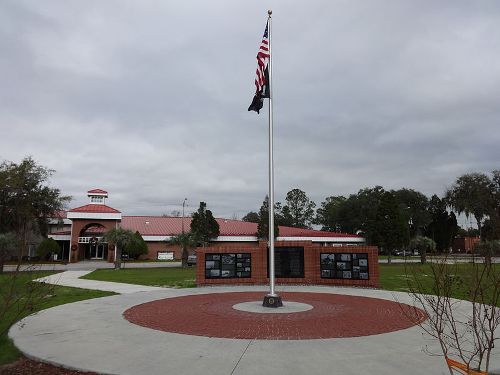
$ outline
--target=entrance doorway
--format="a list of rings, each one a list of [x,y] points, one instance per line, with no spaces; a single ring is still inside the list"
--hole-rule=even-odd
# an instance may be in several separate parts
[[[105,247],[107,245],[103,244],[90,244],[90,254],[89,258],[93,260],[100,260],[104,259]]]

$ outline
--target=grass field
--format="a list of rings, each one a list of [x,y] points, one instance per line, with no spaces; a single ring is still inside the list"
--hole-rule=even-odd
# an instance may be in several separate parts
[[[195,268],[145,268],[141,269],[126,269],[116,270],[104,269],[95,271],[82,277],[84,279],[96,280],[127,283],[152,286],[188,288],[196,286],[195,281]]]
[[[104,270],[97,270],[83,277],[86,279],[118,282],[154,286],[179,287],[195,287],[195,268],[156,268],[154,269],[123,269],[118,271],[106,269]],[[422,265],[418,263],[399,263],[397,264],[379,264],[380,270],[380,283],[381,289],[404,292],[408,291],[408,280],[413,281],[417,276],[423,285],[426,293],[432,293],[433,278],[430,264]],[[461,274],[466,281],[468,271],[472,265],[468,264],[460,264],[458,265],[451,265],[453,273]],[[467,299],[466,282],[456,286],[453,294],[454,298]],[[500,273],[500,264],[493,265],[496,272]]]
[[[405,264],[380,264],[380,285],[382,289],[397,291],[409,291],[409,284],[414,283],[418,280],[423,287],[421,292],[428,294],[434,294],[434,278],[432,274],[432,269],[433,265],[430,264],[409,263]],[[447,272],[449,277],[454,279],[452,290],[452,297],[465,300],[469,299],[468,288],[471,284],[473,264],[468,263],[445,265],[449,268]],[[492,264],[493,271],[496,275],[492,280],[490,277],[489,281],[493,281],[497,283],[500,281],[500,264]],[[478,265],[475,267],[482,267],[482,265]],[[487,291],[487,287],[483,290]],[[500,302],[496,304],[500,306]]]
[[[19,317],[19,319],[36,312],[47,308],[59,305],[88,299],[113,295],[114,293],[74,288],[58,286],[47,286],[46,290],[41,288],[42,296],[39,303],[35,304],[31,310],[24,311]],[[8,273],[0,274],[0,296],[4,296],[9,291],[11,286],[14,288],[14,294],[20,297],[20,303],[22,303],[24,296],[27,292],[27,287],[33,278],[34,279],[52,274],[55,272],[27,272],[18,274],[20,275],[12,285],[10,282],[12,275]],[[21,354],[6,334],[0,335],[0,365],[13,362],[19,358]],[[10,325],[12,318],[16,316],[13,310],[17,307],[14,305],[14,309],[10,310],[0,322],[0,331],[2,331]]]

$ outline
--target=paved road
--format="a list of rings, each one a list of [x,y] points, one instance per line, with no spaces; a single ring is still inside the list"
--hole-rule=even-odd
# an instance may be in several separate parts
[[[478,257],[480,256],[474,258],[469,256],[468,257],[456,256],[451,256],[446,259],[447,264],[464,263],[473,263],[471,262],[480,263],[484,263],[484,257]],[[406,263],[420,263],[420,257],[410,257],[405,259],[397,258],[392,258],[391,263],[399,264]],[[440,257],[436,257],[428,256],[427,258],[427,262],[438,262],[444,259]],[[379,264],[388,264],[388,258],[379,259]],[[492,263],[500,263],[500,257],[492,257]]]

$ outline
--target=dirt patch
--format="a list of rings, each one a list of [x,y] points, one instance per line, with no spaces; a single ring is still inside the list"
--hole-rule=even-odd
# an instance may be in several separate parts
[[[65,369],[60,367],[58,367],[40,362],[35,361],[25,358],[21,358],[21,359],[11,364],[0,366],[0,375],[97,375],[96,373],[90,372],[83,372]]]

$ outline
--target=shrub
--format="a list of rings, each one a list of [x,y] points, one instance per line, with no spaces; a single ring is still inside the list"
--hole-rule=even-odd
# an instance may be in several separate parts
[[[45,238],[39,245],[36,252],[37,256],[39,256],[41,260],[47,260],[50,256],[51,254],[58,253],[62,250],[61,249],[59,245],[54,239],[50,238]]]

